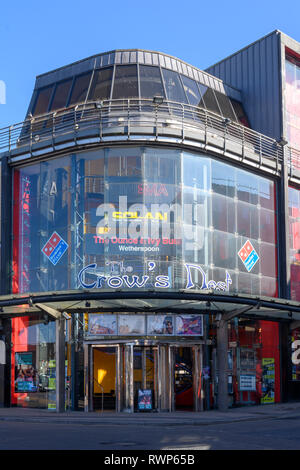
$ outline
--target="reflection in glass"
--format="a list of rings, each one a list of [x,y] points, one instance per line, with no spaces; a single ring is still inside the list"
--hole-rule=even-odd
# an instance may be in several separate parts
[[[13,292],[21,292],[77,289],[80,269],[92,265],[85,273],[83,279],[92,288],[108,288],[106,276],[125,276],[126,281],[115,279],[122,289],[130,289],[135,278],[140,284],[137,288],[154,289],[185,288],[187,283],[186,263],[199,265],[209,280],[224,283],[228,272],[233,283],[226,287],[232,292],[237,291],[272,295],[276,286],[277,274],[276,257],[274,182],[201,154],[174,149],[126,146],[79,153],[14,169],[14,216],[18,223],[15,229],[13,244]],[[291,259],[298,262],[300,246],[298,238],[299,198],[291,188],[290,193],[291,240]],[[55,230],[69,247],[55,266],[42,250]],[[249,273],[238,253],[249,238],[260,258]],[[202,285],[201,270],[193,273],[193,283]],[[163,276],[163,280],[168,282],[164,284],[157,281],[157,276]],[[269,281],[261,282],[264,275]]]
[[[164,69],[162,69],[165,86],[168,100],[177,102],[182,103],[187,103],[187,100],[178,73],[170,70]]]
[[[71,85],[72,83],[72,79],[62,82],[58,83],[55,90],[54,97],[51,104],[50,109],[50,111],[66,107]]]
[[[91,75],[90,71],[89,73],[84,74],[77,77],[76,77],[71,96],[69,105],[72,105],[76,103],[81,103],[85,102],[89,86]]]
[[[48,110],[49,104],[53,89],[53,85],[46,87],[39,90],[35,105],[34,110],[32,114],[35,115],[39,115],[47,112]]]
[[[113,99],[129,98],[138,97],[138,90],[137,69],[137,65],[122,65],[120,66],[116,66],[113,94]]]
[[[90,100],[110,100],[111,85],[112,81],[113,67],[108,68],[99,70],[95,71],[95,72],[88,98]]]
[[[147,98],[152,99],[155,95],[165,97],[160,71],[158,67],[139,65],[140,79],[140,90],[141,98]]]
[[[183,75],[181,75],[181,77],[186,94],[190,105],[197,106],[199,105],[201,98],[200,92],[196,82],[193,80]]]

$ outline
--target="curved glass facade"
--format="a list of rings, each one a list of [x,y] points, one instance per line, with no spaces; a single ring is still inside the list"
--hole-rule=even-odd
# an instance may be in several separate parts
[[[275,211],[274,182],[203,155],[174,149],[143,147],[113,147],[84,153],[79,153],[34,164],[15,170],[14,181],[13,292],[62,290],[79,288],[166,289],[192,288],[277,296],[276,216]]]
[[[35,116],[89,101],[138,98],[143,99],[151,99],[155,96],[160,96],[169,101],[198,106],[218,114],[235,122],[239,122],[249,126],[241,103],[230,98],[225,94],[185,75],[163,67],[138,64],[129,64],[127,65],[118,65],[105,67],[66,79],[38,89],[30,112]]]

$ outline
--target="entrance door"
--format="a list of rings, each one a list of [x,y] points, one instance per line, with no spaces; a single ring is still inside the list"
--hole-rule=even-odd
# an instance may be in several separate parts
[[[201,360],[202,362],[201,346],[178,345],[170,346],[170,368],[172,372],[170,388],[171,390],[171,409],[174,411],[198,411],[202,410],[201,377]]]
[[[92,390],[92,407],[93,411],[102,411],[106,410],[115,411],[117,402],[117,348],[108,346],[100,346],[98,347],[93,347],[91,351],[92,353],[92,375],[93,379]]]
[[[134,406],[134,411],[148,411],[157,410],[158,406],[157,401],[158,401],[157,390],[157,372],[158,362],[157,347],[149,346],[133,346],[133,384]]]

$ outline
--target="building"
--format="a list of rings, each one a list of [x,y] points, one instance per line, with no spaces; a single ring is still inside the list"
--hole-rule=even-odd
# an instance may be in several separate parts
[[[140,50],[119,50],[103,53],[38,76],[24,122],[0,130],[1,172],[1,258],[0,335],[0,403],[4,406],[27,406],[61,410],[68,409],[131,411],[146,410],[164,411],[220,409],[247,404],[263,404],[299,399],[300,372],[297,353],[300,336],[300,192],[300,44],[277,30],[204,71],[163,53]]]

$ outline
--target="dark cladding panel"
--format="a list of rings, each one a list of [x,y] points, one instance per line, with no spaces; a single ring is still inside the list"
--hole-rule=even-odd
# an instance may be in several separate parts
[[[252,128],[273,138],[279,139],[282,133],[281,129],[282,125],[280,95],[280,65],[279,57],[280,39],[279,32],[275,31],[244,49],[218,63],[208,68],[206,71],[220,78],[226,83],[242,91],[244,108]]]

